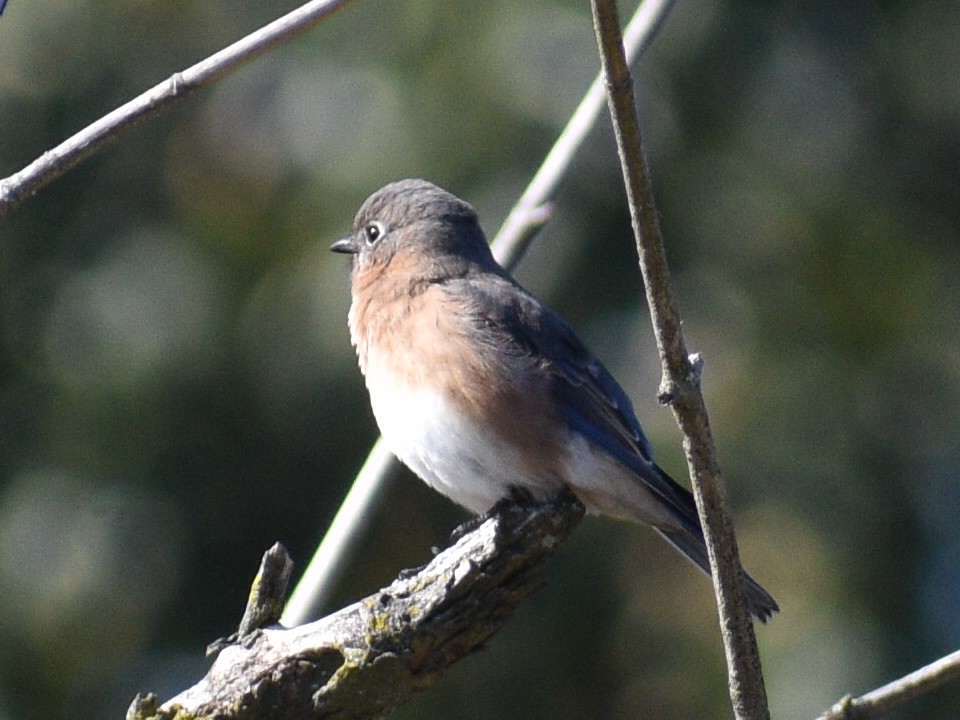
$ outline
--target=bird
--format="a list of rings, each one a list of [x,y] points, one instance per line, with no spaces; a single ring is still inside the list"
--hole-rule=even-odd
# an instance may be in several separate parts
[[[405,179],[390,183],[373,193],[359,208],[349,235],[332,243],[331,251],[351,255],[349,330],[377,423],[387,447],[424,482],[468,510],[481,516],[502,500],[518,499],[543,503],[570,492],[593,514],[649,525],[706,574],[710,573],[707,551],[693,496],[654,462],[652,448],[623,389],[564,319],[524,288],[494,258],[475,211],[469,203],[424,179]],[[748,610],[763,623],[780,609],[771,594],[744,571],[743,584]]]

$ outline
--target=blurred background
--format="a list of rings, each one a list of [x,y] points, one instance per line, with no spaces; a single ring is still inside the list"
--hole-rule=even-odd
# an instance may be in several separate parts
[[[598,68],[588,5],[580,0],[491,0],[481,3],[359,0],[299,38],[139,127],[0,221],[0,720],[65,719],[80,704],[102,717],[120,717],[138,690],[166,697],[200,679],[205,644],[236,629],[261,552],[280,539],[303,569],[377,434],[346,330],[348,263],[327,251],[369,193],[401,176],[424,176],[473,202],[491,236],[542,159]],[[864,692],[960,646],[960,4],[954,1],[813,3],[683,0],[637,71],[638,94],[664,231],[689,345],[706,356],[705,389],[735,512],[743,561],[779,600],[783,613],[757,632],[775,718],[812,718],[846,693]],[[544,588],[488,645],[396,715],[402,718],[728,717],[724,664],[709,584],[647,529],[588,518],[550,564]],[[0,20],[0,176],[10,175],[74,132],[153,85],[294,7],[294,2],[11,2]],[[556,212],[517,274],[573,323],[630,393],[664,467],[685,478],[679,431],[655,399],[659,378],[609,122],[605,116],[559,192]],[[404,567],[420,565],[466,515],[404,472],[395,482],[337,591],[334,608],[373,592]],[[953,686],[894,717],[957,718],[960,689]]]

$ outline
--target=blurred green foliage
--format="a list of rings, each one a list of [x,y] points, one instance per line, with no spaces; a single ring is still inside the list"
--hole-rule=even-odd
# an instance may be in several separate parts
[[[598,67],[587,4],[571,0],[467,3],[361,0],[296,40],[141,126],[0,221],[0,719],[62,718],[77,709],[117,718],[140,689],[168,695],[200,677],[204,644],[236,627],[261,552],[280,539],[303,567],[376,434],[346,332],[347,268],[325,248],[345,231],[365,195],[394,178],[423,175],[474,202],[491,234],[540,161]],[[774,716],[809,719],[847,692],[862,692],[960,645],[960,7],[956,2],[764,3],[681,2],[637,73],[638,93],[664,228],[690,346],[707,357],[705,387],[734,503],[745,563],[777,596],[784,612],[758,631]],[[708,584],[644,529],[589,519],[552,564],[545,588],[480,655],[462,663],[399,718],[728,717],[722,654]],[[0,175],[7,176],[115,106],[292,7],[275,3],[13,1],[0,21]],[[682,455],[672,417],[654,403],[660,368],[650,339],[611,134],[604,120],[561,188],[556,216],[519,270],[519,278],[569,317],[628,389],[665,466],[683,476]],[[422,563],[463,515],[406,474],[396,482],[338,592],[338,603],[372,592],[402,567]],[[901,717],[956,718],[960,696],[951,688],[909,708]]]

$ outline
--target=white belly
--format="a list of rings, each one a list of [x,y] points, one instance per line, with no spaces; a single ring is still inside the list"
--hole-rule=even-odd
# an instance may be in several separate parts
[[[509,495],[510,486],[524,487],[538,500],[545,500],[559,489],[528,474],[516,448],[490,428],[459,413],[438,393],[412,389],[402,384],[384,383],[379,386],[368,384],[374,414],[387,445],[395,455],[429,485],[455,502],[478,514],[486,512],[499,500]]]

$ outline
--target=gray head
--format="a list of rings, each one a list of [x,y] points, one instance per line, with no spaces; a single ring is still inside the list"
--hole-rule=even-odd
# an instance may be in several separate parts
[[[460,274],[473,265],[496,266],[473,208],[470,204],[429,182],[421,179],[406,179],[386,185],[368,198],[357,212],[350,236],[333,243],[331,251],[353,254],[355,271],[385,267],[402,258],[401,264],[409,267],[420,266],[424,274]]]

